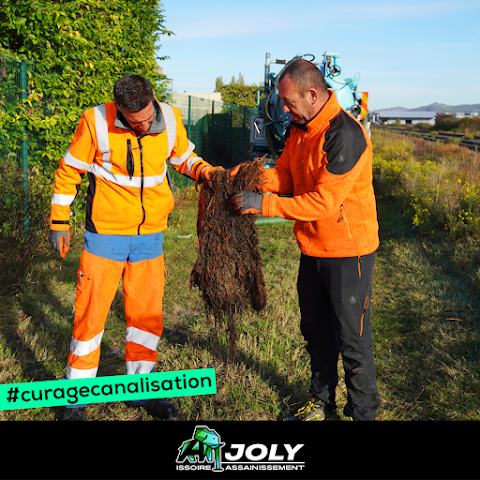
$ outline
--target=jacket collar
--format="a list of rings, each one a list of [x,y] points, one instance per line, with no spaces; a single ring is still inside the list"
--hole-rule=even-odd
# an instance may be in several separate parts
[[[150,134],[159,134],[165,131],[166,126],[163,114],[159,102],[155,99],[153,100],[154,106],[155,111],[154,118],[149,131],[147,135]],[[125,119],[122,113],[118,109],[116,110],[115,127],[117,128],[129,131],[134,131]]]
[[[340,111],[341,109],[340,105],[336,99],[335,93],[331,90],[328,90],[329,94],[329,98],[325,104],[315,117],[311,121],[306,124],[299,124],[292,122],[290,124],[291,128],[295,128],[307,131],[312,131],[318,129],[323,128],[325,124],[329,124],[330,120],[334,118]]]

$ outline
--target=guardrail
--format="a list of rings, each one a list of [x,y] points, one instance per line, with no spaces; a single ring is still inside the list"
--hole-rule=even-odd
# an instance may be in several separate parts
[[[423,131],[419,130],[409,130],[380,125],[376,124],[372,124],[372,127],[385,130],[393,131],[407,135],[410,134],[414,134],[426,140],[433,141],[439,140],[444,141],[452,141],[452,139],[456,139],[460,142],[454,142],[461,146],[463,146],[476,151],[480,151],[480,136],[473,136],[473,139],[467,139],[464,137],[472,135],[458,134],[440,132],[434,135],[430,132]]]

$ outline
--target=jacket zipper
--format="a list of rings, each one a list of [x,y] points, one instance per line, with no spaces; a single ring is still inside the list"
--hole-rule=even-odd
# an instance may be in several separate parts
[[[354,236],[353,236],[349,221],[346,212],[345,212],[343,204],[341,204],[340,209],[340,218],[339,216],[338,222],[343,222],[343,221],[345,217],[346,225],[347,226],[349,235],[352,239],[355,244],[358,253],[360,251],[359,250],[357,242]],[[360,255],[358,255],[359,261],[360,262]],[[359,273],[360,271],[360,263],[359,264]],[[361,272],[360,275],[361,277]]]
[[[305,133],[301,142],[301,145],[300,145],[302,148],[307,135],[307,133]],[[303,166],[304,160],[303,158],[300,165],[301,168]]]
[[[340,207],[340,216],[338,222],[343,222],[344,220],[345,219],[348,230],[349,235],[353,238],[353,237],[348,220],[347,216],[345,212],[343,204]]]
[[[141,223],[139,224],[138,229],[138,233],[140,236],[140,229],[141,225],[145,222],[146,216],[145,210],[143,202],[144,177],[143,156],[143,150],[140,138],[138,138],[139,147],[140,151],[140,159],[141,175],[140,196],[141,205],[143,214],[143,218]]]
[[[127,139],[127,170],[129,177],[130,181],[132,181],[134,173],[134,159],[132,151],[131,143],[131,139]]]
[[[303,147],[305,139],[306,139],[307,133],[305,133],[301,142],[301,147]]]
[[[362,314],[361,318],[360,335],[361,337],[363,334],[363,327],[364,317],[367,310],[369,306],[370,300],[368,294],[367,295],[365,299]]]

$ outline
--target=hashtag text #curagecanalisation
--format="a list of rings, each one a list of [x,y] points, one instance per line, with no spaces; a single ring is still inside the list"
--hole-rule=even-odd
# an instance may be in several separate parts
[[[184,375],[162,380],[150,380],[144,377],[135,380],[130,376],[120,376],[125,381],[108,383],[78,386],[68,386],[68,381],[58,381],[67,385],[59,385],[55,388],[35,388],[35,383],[29,383],[27,389],[23,383],[21,388],[14,384],[10,385],[6,399],[8,403],[14,403],[18,401],[30,403],[60,400],[72,405],[83,401],[89,397],[92,402],[92,397],[106,397],[95,401],[109,401],[109,397],[114,397],[126,395],[144,394],[148,397],[151,393],[161,392],[170,396],[182,396],[181,391],[189,390],[193,394],[196,389],[202,390],[212,388],[212,378],[208,376],[204,377],[188,377]],[[151,399],[157,396],[150,396]],[[36,405],[29,405],[30,408]],[[105,376],[101,379],[105,381]],[[126,381],[127,377],[130,381]]]

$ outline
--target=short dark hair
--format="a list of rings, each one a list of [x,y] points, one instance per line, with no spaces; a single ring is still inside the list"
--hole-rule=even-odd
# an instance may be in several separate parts
[[[293,62],[284,69],[281,74],[279,80],[279,84],[288,74],[292,81],[299,89],[299,92],[303,98],[311,87],[320,91],[327,90],[327,85],[320,69],[315,65],[309,61],[300,59]]]
[[[130,112],[134,113],[144,109],[155,98],[151,83],[144,77],[140,75],[130,74],[121,78],[115,83],[114,90],[114,99],[119,109],[124,109]]]

